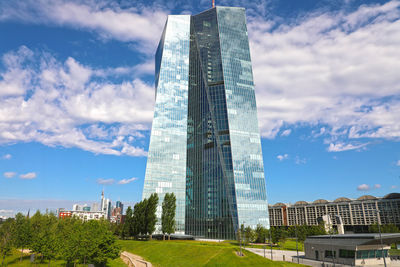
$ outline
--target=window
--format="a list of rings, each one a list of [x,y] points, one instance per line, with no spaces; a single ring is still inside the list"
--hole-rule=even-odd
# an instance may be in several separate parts
[[[346,250],[340,249],[339,252],[339,257],[342,258],[353,258],[354,260],[355,256],[355,251],[353,250]]]
[[[377,258],[381,258],[382,256],[382,250],[378,249],[380,250],[363,250],[357,251],[357,259]],[[384,254],[386,258],[388,255],[388,250],[384,250]]]
[[[325,258],[332,258],[332,251],[335,259],[336,257],[336,251],[329,250],[325,250]]]
[[[368,257],[368,250],[365,250],[361,251],[357,251],[357,259],[367,259]]]
[[[382,256],[382,250],[377,250],[376,252],[376,256],[377,258],[381,258]],[[384,253],[385,257],[388,257],[388,250],[384,250]]]

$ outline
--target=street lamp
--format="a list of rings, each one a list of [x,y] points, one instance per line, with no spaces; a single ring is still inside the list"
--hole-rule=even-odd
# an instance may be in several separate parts
[[[242,251],[242,242],[241,238],[242,240],[241,234],[241,230],[239,227],[237,231],[239,239],[240,251],[240,256],[243,256]]]
[[[332,219],[330,214],[329,213],[328,218],[329,218],[330,230],[329,229],[330,234],[331,250],[331,254],[333,255],[331,255],[333,263],[333,266],[335,267],[335,257],[333,247],[332,236],[333,228],[333,224]],[[324,256],[325,258],[325,255]]]
[[[380,211],[378,210],[376,210],[378,225],[378,229],[380,238],[381,246],[382,253],[384,264],[385,267],[387,267],[386,262],[384,251],[383,241],[382,238],[380,226]]]
[[[222,222],[220,220],[219,223],[219,240],[220,238],[219,242],[221,242],[222,236],[223,236],[221,226],[222,226]]]
[[[270,225],[269,234],[270,247],[271,251],[271,260],[273,260],[272,245],[272,228]]]
[[[298,244],[298,239],[297,228],[297,224],[295,224],[295,229],[296,243],[297,260],[297,261],[299,265],[299,259]]]

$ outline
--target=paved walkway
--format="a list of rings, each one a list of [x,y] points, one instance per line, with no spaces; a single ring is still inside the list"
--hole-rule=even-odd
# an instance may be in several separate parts
[[[304,252],[299,251],[299,258],[298,260],[296,251],[274,250],[272,250],[272,259],[275,261],[286,261],[303,264],[304,265],[315,267],[350,267],[350,265],[345,265],[336,263],[334,266],[332,262],[325,262],[307,259],[304,258]],[[247,250],[264,257],[264,249],[250,248],[245,248]],[[391,261],[387,263],[387,266],[394,267],[400,267],[400,260],[398,261]],[[271,250],[266,248],[265,253],[265,257],[271,260]],[[383,267],[383,263],[375,266],[369,265],[371,267]]]
[[[146,261],[141,257],[139,256],[126,251],[123,251],[120,256],[121,258],[124,262],[126,264],[130,267],[152,267],[152,265],[151,263]]]
[[[292,259],[295,257],[297,262],[297,252],[295,251],[277,250],[273,249],[272,252],[272,260],[279,261],[285,261],[296,262]],[[256,254],[260,255],[264,257],[264,249],[252,248],[246,248],[246,250],[250,251]],[[265,250],[265,257],[269,259],[271,259],[271,250],[267,248]],[[299,252],[299,257],[304,256],[304,252],[300,251]]]

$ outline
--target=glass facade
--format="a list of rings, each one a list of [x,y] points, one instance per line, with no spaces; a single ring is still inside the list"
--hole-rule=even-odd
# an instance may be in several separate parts
[[[384,255],[384,257],[388,257],[388,250],[383,250],[383,252],[382,254],[382,250],[360,250],[358,251],[357,252],[357,256],[356,254],[357,259],[361,259],[376,258],[382,258],[382,255]]]
[[[256,103],[247,30],[245,12],[245,8],[217,7],[217,16],[221,46],[222,66],[225,85],[226,99],[232,155],[232,162],[236,197],[238,222],[239,225],[244,224],[255,228],[257,224],[269,227],[268,207],[267,203],[263,161],[258,123]]]
[[[162,37],[156,53],[156,67],[155,71],[156,81],[156,100],[147,163],[143,193],[143,198],[147,198],[153,193],[157,193],[159,197],[157,212],[158,221],[156,225],[156,232],[159,232],[161,228],[161,207],[165,194],[173,192],[176,196],[177,205],[176,216],[176,231],[183,233],[185,221],[185,198],[186,176],[186,154],[187,132],[187,111],[188,89],[189,61],[190,21],[190,15],[180,15],[178,16],[168,16]]]
[[[160,193],[160,202],[165,192],[174,192],[177,196],[177,220],[179,224],[178,231],[184,230],[186,234],[208,238],[235,239],[237,230],[241,224],[255,228],[258,223],[269,228],[265,181],[251,63],[244,8],[217,7],[193,16],[169,16],[156,55],[156,85],[157,91],[155,112],[150,142],[149,155],[143,197],[148,197],[152,192]],[[182,102],[176,103],[176,95],[183,96]],[[175,18],[181,19],[184,23],[174,25]],[[171,156],[178,155],[177,159],[170,160]],[[186,191],[186,197],[181,198]]]
[[[207,238],[215,238],[230,239],[234,238],[237,225],[235,203],[235,191],[233,181],[233,174],[225,91],[216,10],[212,9],[192,17],[191,27],[190,62],[188,120],[188,142],[187,179],[186,190],[187,194],[186,205],[186,233]]]

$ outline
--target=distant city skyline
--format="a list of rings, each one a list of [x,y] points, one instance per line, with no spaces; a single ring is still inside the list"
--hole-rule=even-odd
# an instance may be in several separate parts
[[[27,1],[4,1],[0,3],[0,35],[5,36],[0,44],[0,216],[30,209],[57,209],[64,203],[96,201],[103,187],[108,198],[122,201],[126,208],[141,200],[149,142],[155,92],[153,59],[167,14],[196,14],[211,7],[211,1],[138,1],[134,2],[86,1]],[[245,2],[224,0],[215,2],[219,6],[244,6],[246,12],[264,164],[268,203],[310,201],[320,198],[333,200],[338,196],[354,198],[367,194],[382,197],[388,193],[400,191],[400,70],[400,55],[397,50],[400,44],[400,1],[323,0],[295,1],[288,0],[270,1],[259,0]]]

